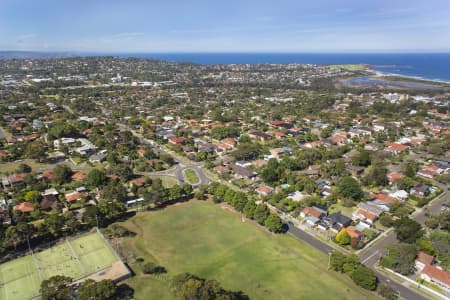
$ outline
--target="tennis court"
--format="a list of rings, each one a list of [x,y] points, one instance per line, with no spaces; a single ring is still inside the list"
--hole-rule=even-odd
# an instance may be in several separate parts
[[[76,280],[85,277],[109,267],[115,262],[119,260],[112,251],[106,241],[97,233],[90,233],[90,234],[78,237],[72,240],[66,240],[52,247],[39,252],[10,261],[0,265],[0,299],[11,300],[26,300],[38,296],[41,281],[56,275],[62,275],[70,277]]]

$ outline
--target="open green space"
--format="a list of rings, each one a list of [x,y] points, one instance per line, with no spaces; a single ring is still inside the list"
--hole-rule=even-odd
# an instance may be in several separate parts
[[[170,188],[178,184],[178,182],[175,178],[167,176],[156,176],[152,175],[149,177],[153,179],[157,178],[161,179],[162,183],[162,185],[166,188]]]
[[[41,281],[56,275],[63,275],[68,276],[74,279],[79,279],[97,272],[112,265],[117,259],[101,236],[97,233],[87,234],[70,241],[64,241],[50,248],[35,253],[34,256],[28,255],[5,263],[0,265],[0,299],[13,300],[26,300],[38,296]]]
[[[187,181],[191,184],[197,184],[199,181],[199,179],[195,171],[191,169],[186,169],[184,172],[185,177]]]
[[[375,295],[358,287],[346,276],[327,270],[327,256],[306,244],[289,235],[275,235],[247,220],[243,221],[241,216],[212,202],[193,201],[169,207],[160,211],[139,213],[122,224],[138,234],[133,237],[125,238],[121,246],[122,253],[127,257],[134,256],[163,266],[169,271],[166,276],[150,275],[142,275],[140,268],[141,262],[132,265],[137,275],[127,281],[135,290],[135,299],[174,299],[169,289],[171,277],[183,272],[189,272],[204,278],[218,280],[225,289],[242,291],[252,299],[376,299]]]

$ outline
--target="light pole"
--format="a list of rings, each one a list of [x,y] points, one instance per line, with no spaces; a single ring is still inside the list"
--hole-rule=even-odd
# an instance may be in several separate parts
[[[331,261],[331,256],[332,252],[328,252],[328,269],[327,267],[328,271],[330,269]]]

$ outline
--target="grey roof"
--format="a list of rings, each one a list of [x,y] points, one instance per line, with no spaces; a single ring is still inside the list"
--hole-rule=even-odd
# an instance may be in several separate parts
[[[370,202],[365,202],[363,203],[359,203],[357,206],[357,207],[365,210],[374,214],[378,216],[384,211]]]

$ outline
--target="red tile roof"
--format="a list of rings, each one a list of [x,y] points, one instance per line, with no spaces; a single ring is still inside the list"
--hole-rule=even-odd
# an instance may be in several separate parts
[[[436,281],[438,281],[449,286],[450,286],[450,274],[433,266],[427,265],[426,265],[423,270],[422,273],[427,275],[431,278]]]
[[[320,218],[322,214],[323,213],[317,210],[312,207],[305,207],[302,212],[306,215],[311,215],[315,217]]]
[[[358,208],[357,210],[357,214],[359,214],[363,216],[367,219],[372,220],[370,221],[375,221],[377,218],[378,217],[374,214],[361,208]]]
[[[345,230],[346,230],[349,236],[353,239],[360,239],[363,235],[364,237],[364,233],[358,230],[353,226],[349,226],[344,229]]]
[[[87,174],[82,172],[77,172],[71,176],[72,180],[78,181],[82,181],[86,179],[87,178]]]
[[[386,203],[392,203],[397,202],[400,200],[398,199],[382,193],[373,193],[372,196],[377,199]]]
[[[28,202],[23,202],[19,204],[14,206],[13,209],[15,211],[20,211],[24,213],[33,211],[34,209],[32,203]]]
[[[434,257],[425,253],[421,251],[420,251],[417,256],[416,260],[426,265],[431,265],[434,259]]]

